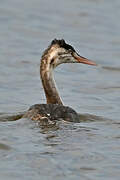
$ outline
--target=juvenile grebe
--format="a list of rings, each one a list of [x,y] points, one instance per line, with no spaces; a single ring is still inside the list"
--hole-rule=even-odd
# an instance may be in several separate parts
[[[51,43],[50,45],[44,52],[41,59],[40,71],[40,75],[45,93],[47,102],[47,104],[36,104],[30,107],[30,109],[25,113],[24,118],[29,118],[33,120],[43,121],[56,120],[62,119],[67,121],[71,121],[78,122],[79,120],[79,115],[71,108],[63,105],[63,103],[60,97],[56,88],[54,80],[52,74],[54,68],[63,63],[81,63],[91,65],[97,65],[92,61],[79,55],[72,46],[66,43],[63,39],[61,40],[54,39]]]

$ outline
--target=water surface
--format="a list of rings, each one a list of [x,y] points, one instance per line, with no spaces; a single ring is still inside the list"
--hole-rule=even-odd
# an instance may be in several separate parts
[[[0,59],[0,160],[0,179],[11,180],[17,180],[21,179],[26,180],[41,179],[46,180],[51,179],[62,180],[60,179],[79,180],[119,180],[120,178],[120,83],[120,25],[119,21],[120,13],[120,4],[119,0],[111,1],[98,0],[54,1],[43,0],[10,1],[6,0],[0,2]],[[45,103],[45,98],[39,76],[39,68],[40,58],[43,51],[54,38],[64,38],[68,43],[72,44],[81,55],[93,60],[99,65],[95,67],[84,65],[68,64],[62,65],[55,70],[55,77],[60,93],[65,104],[70,106],[78,112],[83,115],[82,122],[80,123],[59,122],[55,127],[49,128],[40,128],[35,123],[25,119],[16,120],[13,118],[4,118],[26,110],[32,105],[36,103]]]

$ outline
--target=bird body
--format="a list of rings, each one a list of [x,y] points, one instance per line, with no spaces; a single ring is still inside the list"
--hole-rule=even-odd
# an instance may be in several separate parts
[[[33,120],[38,121],[46,119],[51,120],[48,122],[58,120],[62,120],[74,122],[79,122],[79,117],[78,113],[71,108],[70,107],[59,104],[34,104],[36,105],[31,106],[28,111],[24,116],[24,118],[29,118]]]
[[[31,106],[29,110],[27,111],[23,117],[28,118],[39,121],[44,121],[64,119],[64,120],[78,122],[79,120],[79,115],[71,108],[63,105],[63,103],[60,97],[55,84],[53,76],[53,70],[59,65],[63,63],[82,63],[92,65],[97,65],[92,61],[87,59],[79,55],[78,54],[72,46],[66,43],[63,39],[61,40],[54,39],[50,45],[44,52],[41,59],[40,70],[40,75],[45,93],[47,102],[47,104],[38,104]]]

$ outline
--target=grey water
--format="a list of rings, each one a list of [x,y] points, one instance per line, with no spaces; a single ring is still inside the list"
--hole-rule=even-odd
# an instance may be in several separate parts
[[[0,180],[11,180],[54,180],[68,179],[71,180],[120,180],[120,25],[119,21],[120,17],[120,0],[111,0],[107,1],[101,0],[65,0],[58,1],[54,0],[23,0],[19,1],[15,0],[1,0],[0,3]],[[98,66],[94,67],[81,64],[64,64],[58,67],[54,73],[57,85],[64,103],[79,112],[83,116],[81,123],[61,122],[54,127],[48,128],[42,128],[30,120],[26,119],[22,119],[16,120],[12,118],[5,118],[25,111],[32,105],[38,103],[45,103],[45,98],[39,75],[39,68],[40,58],[44,50],[54,38],[63,38],[75,48],[78,53],[96,62]]]

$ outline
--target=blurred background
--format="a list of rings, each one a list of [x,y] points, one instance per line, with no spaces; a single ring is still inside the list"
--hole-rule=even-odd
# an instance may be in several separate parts
[[[27,180],[38,179],[68,179],[94,180],[103,179],[116,180],[120,178],[120,162],[119,158],[120,154],[120,135],[119,131],[120,115],[120,25],[119,21],[120,17],[120,0],[111,0],[107,1],[103,0],[63,0],[59,1],[53,0],[50,1],[46,0],[10,0],[1,0],[0,3],[0,114],[3,115],[7,113],[18,113],[26,110],[32,105],[36,103],[46,103],[43,89],[39,77],[39,71],[40,59],[43,52],[48,46],[54,38],[60,39],[64,38],[67,42],[73,46],[79,54],[88,58],[96,62],[99,66],[95,67],[79,64],[63,64],[56,69],[54,74],[59,91],[65,105],[68,105],[78,112],[82,114],[86,113],[102,117],[101,122],[97,118],[92,122],[83,122],[79,124],[65,124],[58,130],[49,130],[43,133],[39,128],[32,127],[23,120],[22,122],[4,122],[0,119],[0,135],[1,139],[0,148],[0,179],[23,179]]]

